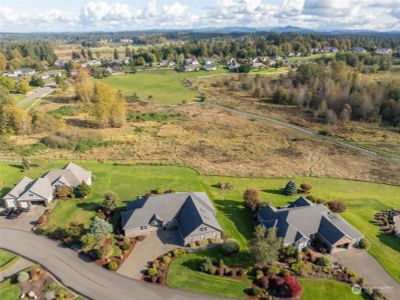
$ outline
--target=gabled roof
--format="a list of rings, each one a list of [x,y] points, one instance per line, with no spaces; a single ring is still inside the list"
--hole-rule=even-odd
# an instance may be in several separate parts
[[[215,209],[206,194],[202,192],[179,192],[177,193],[170,193],[158,195],[153,195],[148,198],[141,198],[127,205],[128,210],[121,214],[122,227],[126,229],[149,225],[155,219],[166,221],[170,221],[176,219],[178,222],[178,226],[184,238],[202,224],[205,224],[218,230],[222,230],[216,219],[215,214]]]
[[[91,176],[91,172],[85,170],[76,164],[72,163],[67,164],[63,169],[58,169],[52,170],[44,174],[42,177],[47,179],[53,184],[58,181],[61,183],[70,187],[74,187],[80,185],[84,181],[86,182]]]
[[[285,243],[293,243],[302,238],[307,238],[313,234],[319,233],[327,240],[333,244],[340,239],[345,236],[351,239],[360,239],[363,235],[338,215],[330,212],[323,204],[315,205],[306,199],[301,197],[286,207],[279,209],[269,205],[261,208],[258,214],[262,224],[267,228],[276,227],[278,236],[283,238]]]
[[[33,181],[33,180],[25,176],[3,197],[3,199],[10,198],[18,198],[27,188]]]
[[[50,182],[47,178],[38,178],[28,186],[24,193],[17,199],[22,201],[25,200],[29,200],[33,198],[29,194],[32,193],[42,198],[47,199],[51,198],[53,194],[53,189]]]

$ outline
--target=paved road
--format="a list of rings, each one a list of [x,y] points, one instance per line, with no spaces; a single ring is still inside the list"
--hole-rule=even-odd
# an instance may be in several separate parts
[[[383,268],[367,251],[358,249],[349,249],[351,250],[339,252],[333,255],[339,262],[348,267],[353,271],[364,278],[367,286],[380,289],[388,298],[390,300],[396,300],[400,299],[400,284],[395,281]]]
[[[38,101],[40,101],[40,100],[48,95],[53,92],[53,89],[50,87],[44,87],[42,88],[38,88],[29,93],[26,98],[25,98],[17,103],[17,106],[23,106],[31,101],[35,99],[37,99],[31,106],[27,108],[28,112],[32,106]]]
[[[112,299],[125,300],[162,300],[166,299],[171,300],[206,300],[219,299],[209,296],[192,294],[183,291],[162,287],[152,284],[130,279],[119,274],[103,269],[92,263],[86,262],[78,257],[76,252],[70,249],[65,248],[46,238],[38,236],[26,231],[2,227],[0,230],[0,248],[11,251],[40,264],[56,277],[61,283],[75,292],[84,296],[90,299],[101,300],[108,300]]]
[[[400,162],[400,158],[387,154],[379,153],[375,151],[356,145],[341,141],[331,137],[324,136],[315,131],[296,125],[280,120],[247,112],[241,110],[235,109],[222,105],[214,103],[209,102],[205,102],[208,106],[227,111],[233,113],[256,119],[267,121],[281,126],[301,132],[305,134],[314,136],[330,142],[343,147],[377,157],[385,158]]]

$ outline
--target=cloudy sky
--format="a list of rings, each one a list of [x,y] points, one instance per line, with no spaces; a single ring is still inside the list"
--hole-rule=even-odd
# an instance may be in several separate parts
[[[67,31],[83,31],[106,30],[112,31],[125,30],[154,29],[169,29],[238,26],[245,26],[263,28],[292,25],[313,29],[363,29],[385,31],[400,30],[400,0],[103,0],[99,1],[91,0],[0,0],[0,32]]]

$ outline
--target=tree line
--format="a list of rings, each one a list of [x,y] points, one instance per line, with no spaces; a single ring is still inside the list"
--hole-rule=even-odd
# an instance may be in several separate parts
[[[221,83],[216,83],[216,85],[224,84],[232,90],[243,89],[252,92],[253,98],[266,99],[278,104],[297,105],[308,111],[313,112],[315,116],[327,123],[332,124],[339,122],[347,122],[351,120],[358,120],[372,122],[381,122],[387,125],[400,127],[400,79],[389,78],[376,81],[370,77],[362,74],[342,61],[332,60],[326,62],[322,61],[300,65],[296,71],[292,70],[289,74],[273,79],[261,76],[251,76],[244,74],[239,75],[239,83],[228,79]]]

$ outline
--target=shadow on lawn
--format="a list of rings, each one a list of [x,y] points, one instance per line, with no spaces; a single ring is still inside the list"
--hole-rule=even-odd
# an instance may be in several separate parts
[[[215,200],[215,202],[224,215],[230,219],[234,223],[236,228],[242,236],[243,235],[246,239],[252,238],[253,228],[255,224],[253,224],[251,216],[247,209],[242,206],[242,203],[234,200]]]
[[[7,193],[11,191],[11,188],[9,187],[4,187],[0,189],[0,197],[2,197],[6,195]]]
[[[100,208],[99,203],[91,202],[81,202],[77,204],[77,207],[87,211],[96,211]]]
[[[400,238],[394,235],[381,232],[377,234],[377,236],[381,242],[395,250],[399,252],[400,254]]]
[[[261,190],[261,192],[271,194],[281,195],[285,195],[284,193],[284,189],[282,188],[278,189],[265,189]]]

